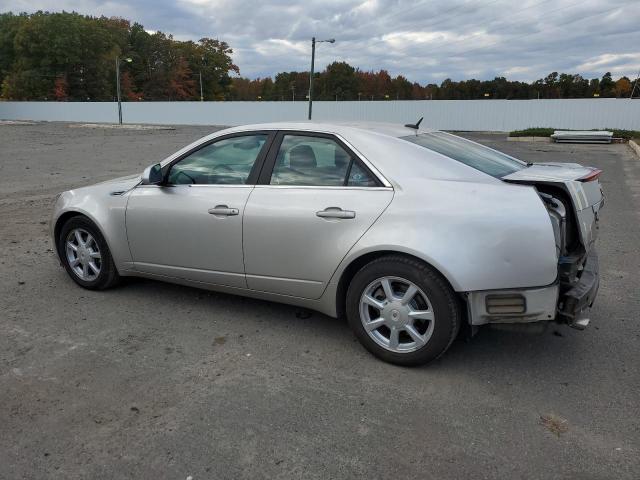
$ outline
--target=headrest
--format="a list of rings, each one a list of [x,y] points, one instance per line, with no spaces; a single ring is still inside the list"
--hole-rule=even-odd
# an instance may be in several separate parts
[[[308,145],[298,145],[289,150],[289,159],[290,167],[294,169],[305,168],[312,168],[317,167],[317,163],[315,155],[313,149]]]

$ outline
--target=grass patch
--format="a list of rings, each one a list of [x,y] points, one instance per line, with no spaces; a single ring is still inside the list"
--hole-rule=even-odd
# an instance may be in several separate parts
[[[548,137],[552,135],[555,130],[559,130],[561,129],[551,128],[538,127],[521,130],[511,131],[509,134],[510,137]],[[613,132],[613,137],[618,138],[622,138],[627,140],[632,139],[640,139],[640,131],[617,129],[593,129],[590,131],[609,131]]]
[[[525,137],[523,136],[530,137],[535,136],[544,137],[548,137],[552,135],[556,129],[552,128],[546,128],[539,127],[535,128],[531,128],[522,130],[511,131],[509,134],[510,137]]]

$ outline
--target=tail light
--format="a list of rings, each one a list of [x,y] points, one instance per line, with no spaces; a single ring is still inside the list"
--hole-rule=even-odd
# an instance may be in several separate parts
[[[597,180],[602,172],[602,170],[598,169],[593,169],[590,173],[584,176],[577,179],[578,181],[585,182],[589,182]]]

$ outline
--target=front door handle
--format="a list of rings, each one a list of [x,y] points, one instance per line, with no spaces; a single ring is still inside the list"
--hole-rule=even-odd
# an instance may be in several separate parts
[[[316,212],[316,216],[323,218],[350,219],[354,219],[357,213],[353,211],[343,210],[338,207],[329,207],[325,209]]]
[[[230,208],[226,205],[218,205],[209,209],[207,213],[218,216],[235,216],[239,214],[239,210],[236,208]]]

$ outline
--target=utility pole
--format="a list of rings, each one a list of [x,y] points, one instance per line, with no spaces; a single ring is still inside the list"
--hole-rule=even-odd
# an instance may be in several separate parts
[[[292,84],[291,88],[292,92],[292,100],[294,103],[295,99],[295,84]]]
[[[199,71],[200,93],[200,100],[202,103],[204,99],[203,94],[202,74],[202,73],[203,72]]]

